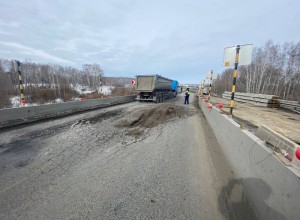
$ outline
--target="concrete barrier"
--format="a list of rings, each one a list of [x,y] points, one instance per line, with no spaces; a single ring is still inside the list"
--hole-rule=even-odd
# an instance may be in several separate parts
[[[31,106],[18,108],[2,109],[0,111],[0,127],[4,127],[38,120],[53,117],[61,116],[73,113],[97,108],[106,107],[114,105],[134,101],[136,96],[121,96],[119,97],[108,98],[102,99],[96,99],[80,101],[74,101],[62,103],[52,104],[48,104],[36,106]]]
[[[288,167],[279,159],[274,155],[272,150],[265,146],[264,142],[250,132],[241,128],[234,120],[227,115],[223,114],[216,107],[206,108],[209,104],[200,99],[199,105],[216,136],[217,140],[237,177],[244,187],[250,201],[253,205],[260,219],[290,219],[299,219],[300,211],[299,212],[300,202],[300,188],[299,171],[292,167]]]

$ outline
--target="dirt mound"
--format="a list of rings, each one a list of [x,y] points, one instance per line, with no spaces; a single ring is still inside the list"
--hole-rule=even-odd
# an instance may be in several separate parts
[[[176,118],[183,116],[184,110],[184,108],[180,106],[177,106],[173,104],[162,104],[152,107],[139,109],[131,113],[120,121],[118,122],[117,127],[127,127],[132,128],[136,127],[151,128],[157,126],[157,125],[165,123],[170,120]]]

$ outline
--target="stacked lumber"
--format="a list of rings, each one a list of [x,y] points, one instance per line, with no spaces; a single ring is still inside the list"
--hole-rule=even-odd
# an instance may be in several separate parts
[[[280,103],[279,96],[271,95],[260,94],[250,93],[244,93],[236,92],[234,96],[234,100],[239,102],[248,103],[259,106],[267,107],[276,108],[280,107]],[[231,92],[227,91],[226,91],[222,94],[222,98],[229,99],[231,99]]]

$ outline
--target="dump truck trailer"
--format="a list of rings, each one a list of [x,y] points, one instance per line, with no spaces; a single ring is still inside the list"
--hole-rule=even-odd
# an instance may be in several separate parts
[[[169,99],[177,96],[178,90],[178,81],[169,79],[161,76],[159,75],[138,75],[137,77],[136,75],[136,80],[135,91],[137,95],[136,100],[141,101],[147,101],[160,102],[166,99]]]

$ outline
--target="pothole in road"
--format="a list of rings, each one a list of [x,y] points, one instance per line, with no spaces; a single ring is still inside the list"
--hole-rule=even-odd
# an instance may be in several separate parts
[[[84,125],[93,125],[99,123],[100,123],[104,120],[108,120],[108,119],[117,117],[122,114],[122,110],[116,109],[118,110],[114,110],[106,112],[99,113],[96,115],[84,118],[84,119],[77,120],[76,122],[72,124],[71,129],[73,129],[75,127],[80,127]]]
[[[84,123],[88,122],[92,124],[98,123],[104,120],[108,120],[107,119],[115,117],[121,114],[122,112],[123,111],[118,109],[116,110],[110,111],[99,114],[95,116],[91,117],[87,119],[82,120],[82,124],[86,124]]]
[[[119,121],[116,125],[116,127],[124,127],[129,128],[127,135],[134,136],[138,136],[142,135],[147,128],[152,128],[157,126],[168,122],[177,118],[180,118],[192,115],[196,113],[182,106],[178,106],[174,104],[167,104],[162,104],[145,108],[138,109],[132,112],[124,118]]]

